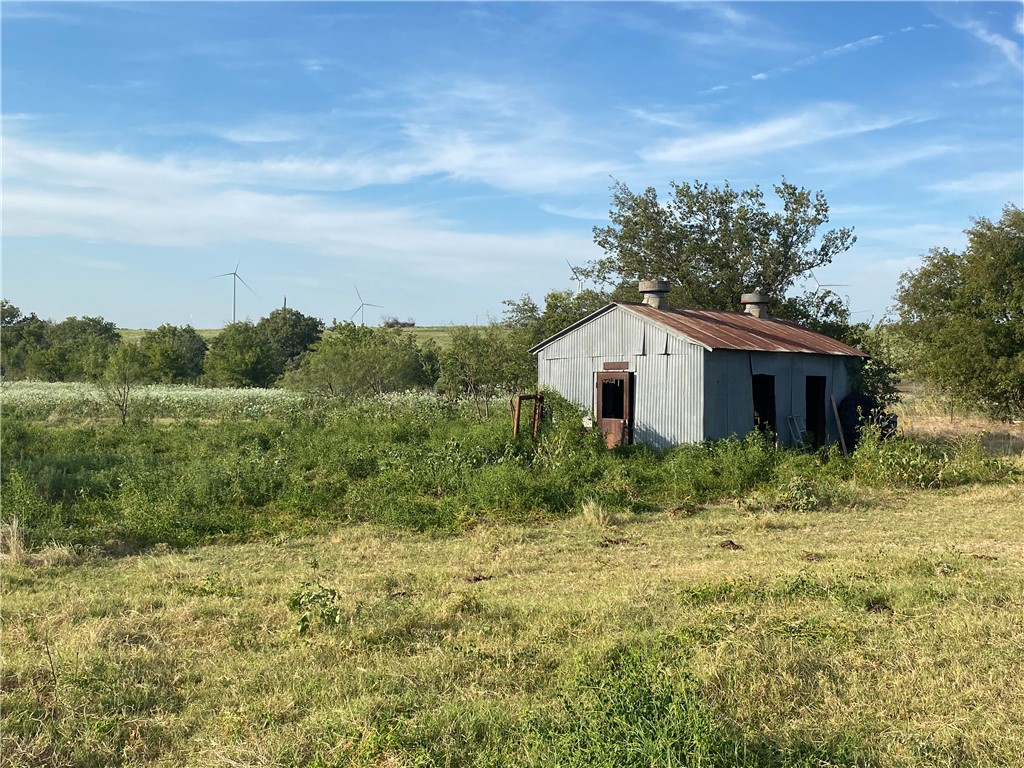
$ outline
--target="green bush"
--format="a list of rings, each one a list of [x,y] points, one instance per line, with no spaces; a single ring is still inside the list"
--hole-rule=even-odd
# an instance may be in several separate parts
[[[857,482],[873,487],[938,488],[980,482],[991,482],[1007,476],[1011,470],[1008,464],[985,453],[979,439],[967,438],[955,441],[899,437],[882,439],[876,430],[867,430],[853,455],[850,467],[852,478]]]
[[[597,664],[580,669],[562,697],[563,714],[543,740],[552,743],[556,765],[619,768],[662,765],[737,766],[744,763],[742,746],[731,742],[701,699],[698,688],[683,664],[655,644],[637,643],[616,648]]]

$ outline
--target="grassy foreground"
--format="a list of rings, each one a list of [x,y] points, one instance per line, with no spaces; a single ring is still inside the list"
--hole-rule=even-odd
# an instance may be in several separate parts
[[[843,511],[757,512],[731,506],[618,518],[592,503],[574,518],[533,525],[485,525],[446,539],[353,524],[328,535],[79,561],[69,548],[44,549],[3,570],[2,765],[507,766],[1019,766],[1024,744],[1020,667],[1024,652],[1024,504],[1019,485],[1004,483],[943,490],[874,492]]]

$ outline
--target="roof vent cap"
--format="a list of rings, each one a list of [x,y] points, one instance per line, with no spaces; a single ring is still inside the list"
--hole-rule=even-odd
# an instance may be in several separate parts
[[[643,296],[643,303],[654,308],[659,309],[667,308],[666,296],[670,289],[669,281],[662,279],[653,279],[639,281],[639,291]]]
[[[740,298],[740,302],[744,307],[744,311],[751,316],[758,318],[768,318],[767,305],[769,301],[769,297],[759,288],[754,291],[755,292],[742,294]]]

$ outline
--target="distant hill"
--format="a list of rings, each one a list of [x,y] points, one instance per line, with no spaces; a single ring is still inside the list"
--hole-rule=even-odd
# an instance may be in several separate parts
[[[149,329],[130,329],[118,328],[117,331],[124,341],[138,342],[141,338]],[[203,337],[208,342],[214,338],[219,334],[221,329],[195,329],[199,335]]]

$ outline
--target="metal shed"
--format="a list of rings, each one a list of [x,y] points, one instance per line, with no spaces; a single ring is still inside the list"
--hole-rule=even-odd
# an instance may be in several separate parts
[[[759,293],[743,295],[747,312],[716,311],[666,307],[662,301],[668,285],[659,281],[643,281],[644,303],[613,302],[530,349],[538,357],[538,383],[589,409],[610,445],[636,442],[659,447],[744,435],[757,428],[773,431],[780,443],[791,445],[806,441],[819,446],[840,439],[833,403],[841,401],[850,391],[848,361],[867,356],[853,347],[785,320],[769,317],[763,308],[768,298]]]

